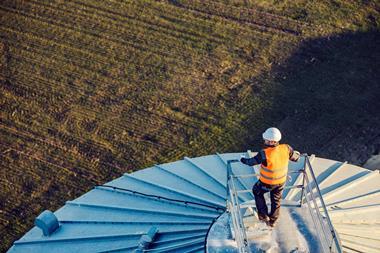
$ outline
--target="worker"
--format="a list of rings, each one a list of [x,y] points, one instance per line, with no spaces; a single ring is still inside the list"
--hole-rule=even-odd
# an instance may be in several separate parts
[[[246,158],[242,157],[240,161],[244,164],[251,166],[260,164],[260,175],[259,179],[254,186],[252,190],[255,198],[256,206],[259,220],[265,222],[269,227],[274,227],[280,212],[280,205],[284,186],[287,180],[288,164],[289,160],[297,162],[300,157],[300,153],[287,144],[280,144],[281,137],[281,132],[276,127],[270,127],[262,135],[264,142],[264,148],[257,153],[257,155],[251,158]],[[270,213],[268,213],[268,208],[263,195],[270,191],[271,209]]]

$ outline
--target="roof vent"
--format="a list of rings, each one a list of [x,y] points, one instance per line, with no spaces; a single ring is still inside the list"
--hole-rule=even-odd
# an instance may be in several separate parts
[[[59,223],[57,218],[54,213],[48,210],[44,210],[35,220],[35,225],[40,228],[43,232],[44,236],[49,236],[56,231],[56,230],[59,226]]]
[[[134,252],[135,253],[141,253],[145,251],[154,240],[158,232],[158,229],[155,227],[151,227],[147,234],[141,236],[138,247]]]

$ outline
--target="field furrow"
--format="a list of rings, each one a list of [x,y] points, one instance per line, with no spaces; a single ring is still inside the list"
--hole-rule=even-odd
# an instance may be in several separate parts
[[[258,12],[254,10],[245,8],[241,8],[229,6],[228,7],[224,4],[208,0],[206,1],[195,0],[190,1],[186,0],[178,0],[176,5],[183,8],[190,10],[209,14],[210,15],[218,16],[223,18],[237,22],[243,22],[256,28],[266,32],[274,33],[286,33],[290,35],[301,35],[302,29],[301,25],[303,25],[286,18],[279,18],[271,13]]]
[[[26,21],[25,26],[20,26],[20,24],[15,24],[15,27],[23,28],[23,31],[32,30],[38,30],[47,31],[42,28],[47,26],[51,29],[63,29],[66,33],[61,33],[61,35],[64,35],[65,40],[69,39],[71,41],[75,44],[82,45],[89,45],[94,46],[98,50],[107,53],[110,48],[114,53],[115,51],[114,55],[118,55],[119,52],[127,47],[144,52],[148,52],[153,54],[171,59],[178,59],[172,54],[157,50],[152,49],[144,45],[139,43],[140,41],[135,42],[121,39],[113,38],[109,38],[99,33],[87,30],[82,30],[73,25],[69,25],[62,23],[54,21],[54,19],[48,19],[16,9],[0,6],[0,10],[3,11],[12,13],[22,18]],[[30,20],[36,21],[36,25],[32,27],[34,29],[29,29],[28,25],[29,26],[34,23]],[[94,43],[96,40],[98,43]],[[100,43],[98,42],[103,42],[105,43]]]
[[[35,90],[34,93],[28,93],[31,94],[36,94],[40,93],[41,96],[32,95],[38,100],[43,98],[43,95],[50,94],[53,92],[59,94],[59,89],[57,92],[55,89],[56,85],[49,87],[43,86],[36,90],[39,84],[45,83],[45,85],[51,85],[52,83],[47,80],[40,77],[34,79],[32,74],[30,77],[26,71],[24,75],[15,75],[19,80],[13,84],[20,85],[23,87],[30,88],[30,91]],[[104,117],[112,117],[122,119],[124,118],[129,120],[119,125],[119,129],[129,129],[131,123],[139,119],[139,114],[135,113],[135,119],[133,115],[128,115],[128,117],[123,117],[124,113],[120,112],[116,113],[116,112],[103,111],[103,112],[89,108],[83,108],[76,113],[82,113],[81,110],[89,112],[85,114],[88,118],[92,118],[96,115],[101,118]],[[132,110],[139,110],[145,114],[150,114],[148,121],[154,122],[163,120],[168,122],[168,124],[181,125],[185,127],[190,127],[195,128],[199,127],[199,122],[195,122],[193,119],[193,123],[184,121],[181,121],[148,111],[143,109],[144,108],[139,109],[132,103],[128,103],[128,106],[135,108]],[[137,122],[135,125],[137,132],[141,125]],[[43,100],[42,99],[41,104],[43,104],[47,101]],[[82,90],[73,90],[76,92]],[[23,70],[18,70],[19,73]],[[125,111],[125,108],[121,109]],[[125,128],[121,127],[125,125]],[[36,86],[31,86],[33,84]]]
[[[30,133],[21,132],[17,130],[4,126],[0,124],[0,130],[5,131],[4,134],[9,136],[10,138],[15,137],[17,138],[19,147],[12,147],[15,145],[11,143],[3,143],[8,145],[7,149],[14,149],[18,150],[29,143],[33,142],[35,143],[32,148],[27,149],[23,149],[30,157],[32,153],[33,154],[39,154],[40,158],[46,161],[61,167],[75,169],[76,173],[78,173],[78,168],[81,172],[80,175],[89,178],[95,178],[98,172],[96,168],[88,165],[94,165],[94,160],[99,159],[95,164],[97,167],[99,163],[101,165],[113,166],[105,163],[96,156],[89,157],[88,154],[81,154],[79,162],[77,161],[78,157],[78,151],[73,151],[72,147],[64,148],[63,150],[63,146],[55,144],[53,139],[47,139],[46,137],[43,139],[34,136]],[[61,152],[68,152],[65,154],[70,154],[65,157],[65,160],[62,160],[62,157],[58,154]],[[42,143],[47,145],[39,145],[36,143]],[[116,168],[115,166],[112,167]]]
[[[213,43],[220,43],[222,40],[210,36],[206,33],[202,33],[198,30],[191,30],[187,27],[182,29],[178,28],[175,23],[162,22],[158,16],[152,15],[151,19],[147,18],[143,19],[137,14],[143,10],[139,8],[134,8],[132,14],[126,13],[120,13],[112,9],[104,9],[98,6],[92,6],[84,3],[73,1],[64,6],[60,5],[57,5],[50,1],[43,3],[40,1],[30,1],[38,6],[43,6],[43,8],[36,8],[36,10],[44,9],[44,13],[46,16],[46,7],[65,15],[65,19],[69,16],[68,21],[75,22],[82,25],[86,25],[90,22],[96,22],[96,27],[102,27],[106,28],[107,33],[111,34],[115,31],[114,35],[118,35],[124,31],[130,31],[136,34],[143,32],[151,32],[157,40],[157,35],[164,35],[168,40],[172,39],[178,42],[178,40],[186,44],[192,41],[196,43],[205,41]]]

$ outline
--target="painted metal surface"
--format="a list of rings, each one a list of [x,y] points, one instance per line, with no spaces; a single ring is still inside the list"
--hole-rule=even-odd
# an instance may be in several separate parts
[[[40,228],[34,227],[20,239],[16,241],[8,253],[27,252],[132,252],[136,250],[143,235],[147,234],[154,226],[158,232],[145,252],[204,252],[207,234],[211,225],[224,211],[226,203],[226,160],[237,159],[246,152],[209,155],[196,158],[185,158],[179,161],[159,165],[122,176],[102,186],[97,187],[73,201],[69,201],[61,208],[54,213],[60,225],[52,234],[45,236]],[[345,252],[380,252],[380,242],[376,233],[380,230],[380,174],[353,165],[316,157],[313,162],[316,176],[334,225],[341,239]],[[256,179],[242,178],[236,186],[238,190],[246,190],[251,188]],[[236,174],[248,174],[254,172],[251,167],[238,163],[234,168]],[[299,201],[300,195],[294,190],[288,190],[284,195],[288,201]],[[254,199],[249,191],[241,195],[243,202]],[[298,163],[290,163],[290,169],[302,168],[302,161]],[[297,183],[296,176],[288,183],[292,185]]]

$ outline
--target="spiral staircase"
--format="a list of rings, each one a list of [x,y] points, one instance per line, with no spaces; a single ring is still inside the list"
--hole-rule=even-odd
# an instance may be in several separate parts
[[[36,219],[35,226],[20,239],[9,249],[8,253],[29,252],[33,253],[54,252],[182,252],[206,252],[209,232],[215,222],[220,217],[228,215],[226,212],[228,192],[227,181],[227,170],[230,160],[236,160],[247,153],[225,153],[192,158],[186,157],[182,160],[155,166],[124,175],[110,182],[95,188],[73,201],[67,201],[65,205],[54,213],[45,211]],[[333,227],[337,233],[342,252],[380,252],[380,176],[378,171],[372,171],[346,163],[311,156],[307,158],[313,170],[315,182],[309,182],[310,192],[303,193],[298,185],[304,183],[302,172],[291,177],[283,196],[285,202],[302,204],[303,199],[318,189],[324,200],[315,200],[319,209],[326,208]],[[258,177],[243,177],[236,180],[235,191],[239,191],[238,203],[254,203],[250,190]],[[253,168],[236,162],[232,169],[235,173],[241,175],[254,173]],[[305,167],[306,157],[296,163],[290,162],[289,171],[300,171]]]

